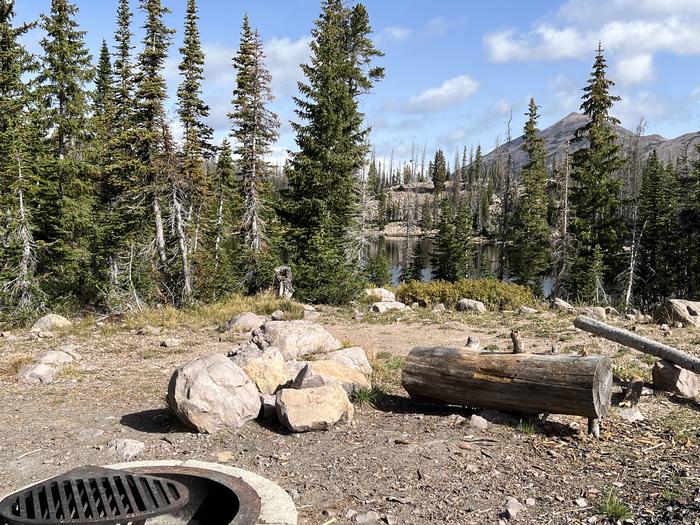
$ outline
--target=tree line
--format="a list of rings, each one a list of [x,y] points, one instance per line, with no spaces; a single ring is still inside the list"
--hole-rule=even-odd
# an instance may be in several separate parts
[[[615,83],[607,78],[604,51],[599,45],[590,77],[583,91],[581,109],[587,120],[549,166],[544,141],[538,131],[539,107],[531,97],[523,133],[523,148],[527,160],[516,174],[513,166],[509,119],[504,146],[496,148],[493,162],[486,166],[479,146],[468,153],[465,146],[461,160],[457,154],[451,169],[442,150],[436,151],[425,172],[413,162],[397,170],[372,160],[369,169],[369,185],[378,203],[376,225],[381,229],[389,222],[398,220],[417,225],[419,241],[423,236],[433,237],[434,251],[430,260],[434,278],[450,281],[476,276],[506,279],[529,286],[541,295],[543,281],[550,278],[553,295],[587,303],[650,307],[669,297],[700,298],[700,161],[689,161],[687,144],[680,157],[663,162],[654,150],[644,159],[638,143],[644,128],[641,122],[629,152],[625,156],[614,128],[620,122],[610,113],[619,98],[610,92]],[[403,253],[402,280],[420,280],[428,259],[419,242],[415,251],[408,242]],[[433,196],[396,201],[397,192],[386,191],[403,183],[408,196],[417,189],[412,183],[431,179]],[[479,259],[478,238],[499,245],[499,261]],[[373,260],[373,268],[383,265]]]
[[[128,0],[119,0],[112,47],[104,40],[95,65],[76,21],[77,6],[67,0],[52,0],[50,11],[32,24],[14,25],[15,0],[0,0],[0,197],[3,212],[0,221],[0,315],[17,319],[44,309],[136,309],[153,304],[187,305],[194,301],[211,301],[234,292],[253,293],[271,286],[274,267],[284,262],[293,265],[299,298],[323,302],[346,302],[357,293],[361,280],[358,267],[349,256],[349,233],[358,214],[357,174],[368,152],[368,133],[358,102],[385,73],[372,62],[382,55],[372,44],[369,17],[362,3],[348,8],[342,0],[323,0],[312,34],[310,63],[301,65],[304,76],[296,99],[296,150],[290,153],[282,189],[272,187],[273,169],[266,160],[278,135],[279,119],[268,107],[273,99],[261,35],[244,17],[239,47],[231,59],[236,75],[229,112],[231,137],[214,145],[212,128],[206,123],[210,110],[202,96],[205,58],[200,39],[197,0],[188,0],[178,66],[177,118],[183,139],[175,141],[172,121],[166,113],[167,86],[163,72],[175,31],[164,23],[168,10],[160,0],[139,0],[145,19],[140,47],[134,41],[133,15]],[[20,42],[23,34],[37,26],[43,31],[40,54],[31,55]]]

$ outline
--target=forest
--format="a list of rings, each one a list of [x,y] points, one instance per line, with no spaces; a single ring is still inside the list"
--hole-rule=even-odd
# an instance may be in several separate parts
[[[281,169],[268,162],[281,124],[269,107],[274,96],[264,54],[263,37],[247,16],[241,21],[240,44],[230,59],[237,79],[231,87],[230,137],[217,145],[206,121],[211,111],[202,95],[205,57],[200,38],[197,0],[188,0],[178,67],[177,116],[166,113],[167,88],[164,71],[174,31],[163,22],[168,9],[161,0],[140,0],[144,19],[142,42],[137,42],[129,0],[119,0],[113,42],[104,41],[96,61],[91,55],[76,20],[77,6],[66,0],[52,0],[50,11],[31,24],[17,24],[15,0],[0,1],[0,319],[26,320],[42,311],[128,311],[160,304],[178,306],[212,302],[235,293],[254,294],[271,287],[274,268],[285,263],[292,269],[296,299],[312,303],[347,304],[369,283],[385,285],[389,279],[385,254],[370,257],[369,241],[389,223],[401,221],[408,236],[433,238],[433,278],[450,282],[477,277],[504,280],[525,286],[541,296],[543,279],[552,280],[552,295],[587,304],[612,304],[647,309],[669,297],[700,298],[700,163],[694,150],[669,160],[622,148],[616,133],[614,82],[608,77],[603,45],[597,48],[588,82],[582,88],[580,109],[587,118],[568,146],[549,163],[538,127],[540,106],[531,98],[523,131],[526,162],[515,169],[509,124],[494,161],[486,162],[480,145],[463,150],[450,166],[442,149],[435,152],[398,170],[376,161],[361,101],[385,75],[366,7],[337,0],[323,0],[311,34],[310,61],[300,66],[304,76],[294,100],[296,146]],[[407,240],[400,280],[420,280],[428,255]],[[479,259],[477,245],[488,241],[500,246],[497,272]],[[42,29],[41,53],[33,55],[22,45],[22,35],[36,26]],[[398,193],[419,195],[423,198],[392,200]],[[174,138],[175,124],[183,138]]]

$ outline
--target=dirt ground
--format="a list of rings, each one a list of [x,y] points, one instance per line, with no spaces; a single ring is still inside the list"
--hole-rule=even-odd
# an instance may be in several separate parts
[[[351,310],[324,309],[317,320],[342,341],[363,347],[378,363],[388,394],[373,405],[358,406],[354,423],[319,433],[290,434],[277,426],[252,422],[237,432],[201,436],[179,427],[165,407],[164,397],[170,376],[177,366],[201,354],[227,351],[237,340],[217,333],[214,326],[195,329],[180,327],[155,335],[138,335],[136,330],[88,325],[50,339],[30,340],[22,329],[0,340],[0,494],[84,464],[107,464],[118,460],[105,446],[114,438],[134,438],[147,444],[138,459],[193,459],[225,462],[269,477],[288,491],[297,504],[302,525],[346,524],[373,511],[387,524],[498,524],[508,496],[532,504],[517,514],[517,524],[614,523],[615,507],[630,507],[629,523],[700,523],[700,404],[659,393],[643,397],[638,409],[647,419],[632,424],[620,418],[617,409],[603,422],[601,440],[587,436],[584,418],[552,416],[544,423],[511,416],[490,424],[486,430],[471,429],[467,419],[474,412],[460,407],[441,407],[410,402],[398,383],[401,360],[415,345],[464,345],[469,335],[477,337],[485,348],[509,348],[509,330],[518,327],[529,351],[546,351],[554,344],[559,352],[605,353],[613,357],[617,377],[623,380],[637,375],[649,379],[653,359],[574,330],[571,316],[550,313],[528,316],[497,312],[478,316],[450,313],[368,315],[353,320]],[[31,356],[67,343],[79,344],[80,364],[63,369],[54,384],[24,386],[13,379],[15,370]],[[639,325],[636,331],[700,354],[700,330],[678,329],[664,336],[657,326]],[[166,336],[184,341],[173,349],[159,346]]]

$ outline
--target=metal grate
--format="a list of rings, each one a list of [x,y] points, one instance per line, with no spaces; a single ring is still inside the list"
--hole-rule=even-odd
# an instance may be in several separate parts
[[[170,513],[185,506],[189,498],[188,488],[176,481],[145,475],[138,475],[116,470],[93,467],[86,467],[74,470],[23,490],[9,496],[0,502],[0,525],[20,525],[99,524],[110,525],[143,523],[146,519]]]

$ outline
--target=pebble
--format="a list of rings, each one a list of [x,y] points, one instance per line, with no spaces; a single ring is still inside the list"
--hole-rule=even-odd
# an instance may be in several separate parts
[[[354,516],[354,522],[358,524],[373,525],[380,523],[381,516],[378,512],[374,511],[368,511],[368,512]]]
[[[488,427],[488,421],[484,418],[478,415],[472,415],[470,419],[470,426],[477,429],[482,430],[486,430]]]
[[[530,507],[535,505],[536,503],[536,499],[531,497],[526,499],[525,504]]]
[[[178,339],[174,338],[168,338],[160,342],[161,347],[172,348],[177,347],[181,345],[182,341]]]
[[[510,520],[515,519],[518,514],[522,511],[526,509],[526,507],[520,503],[517,499],[513,497],[508,497],[505,507],[505,511],[506,517]]]
[[[588,506],[588,501],[584,498],[579,498],[575,500],[576,505],[579,507],[583,508]]]
[[[139,455],[145,448],[145,443],[137,440],[120,438],[110,441],[107,449],[115,453],[124,461],[129,461]]]

